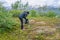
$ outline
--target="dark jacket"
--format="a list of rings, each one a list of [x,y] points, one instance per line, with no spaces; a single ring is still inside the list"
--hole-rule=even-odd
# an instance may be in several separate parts
[[[18,18],[26,18],[28,14],[25,12],[24,12],[18,16],[20,17]]]

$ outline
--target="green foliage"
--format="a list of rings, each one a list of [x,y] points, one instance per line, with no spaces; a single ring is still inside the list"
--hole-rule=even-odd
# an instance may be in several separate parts
[[[25,11],[26,9],[27,11],[28,6],[28,2],[23,6]]]
[[[52,11],[48,11],[46,14],[47,17],[55,17],[56,15],[56,13]]]
[[[16,24],[16,23],[13,19],[12,15],[9,13],[8,12],[4,13],[5,12],[0,12],[0,33],[4,31],[2,30],[6,31],[13,30],[14,26],[12,26]]]
[[[10,11],[5,11],[6,9],[2,6],[2,8],[0,7],[2,10],[0,10],[0,33],[9,32],[15,30],[15,27],[18,24],[14,18],[14,17],[17,17],[22,12],[21,10],[10,10]],[[1,4],[2,5],[2,4]]]
[[[42,12],[38,13],[39,16],[44,17],[44,16],[47,17],[56,17],[56,13],[52,11],[47,11],[49,12],[44,12],[46,13]]]
[[[36,17],[37,15],[35,10],[32,10],[30,11],[31,17]]]
[[[19,1],[16,1],[13,5],[12,3],[12,8],[15,9],[17,9],[19,5]]]
[[[39,13],[37,14],[42,17],[46,15],[46,13],[41,12]]]
[[[4,3],[0,1],[0,12],[5,11],[6,11],[6,9],[3,5]]]
[[[60,14],[55,16],[57,17],[55,18],[60,18]]]
[[[11,13],[13,17],[18,17],[18,15],[23,11],[21,10],[12,10],[8,12]]]
[[[33,32],[35,32],[35,30],[33,28],[35,28],[35,26],[37,27],[40,26],[40,24],[38,26],[37,23],[43,21],[47,22],[45,26],[48,25],[49,27],[50,23],[54,25],[53,23],[55,23],[56,22],[57,23],[58,19],[56,20],[56,18],[53,18],[51,19],[51,18],[48,17],[55,17],[57,15],[54,12],[51,11],[48,11],[47,13],[43,13],[41,12],[41,13],[37,13],[35,10],[32,10],[30,11],[30,19],[29,20],[30,21],[30,19],[32,20],[28,26],[27,25],[24,25],[25,30],[20,30],[20,24],[19,23],[21,22],[18,20],[18,16],[21,12],[23,12],[22,10],[11,10],[7,12],[7,11],[5,11],[5,8],[2,6],[2,4],[0,3],[0,40],[6,40],[7,39],[7,40],[19,40],[20,39],[20,40],[30,40],[31,35],[32,36],[31,40],[34,39],[34,40],[45,40],[46,39],[46,36],[42,32],[41,34],[36,34],[36,37],[35,34]],[[14,9],[17,9],[18,7],[19,2],[15,3],[13,7]],[[26,8],[28,6],[28,3],[25,5]],[[53,37],[53,35],[47,35]],[[57,31],[60,32],[58,28]],[[30,28],[30,24],[32,27]],[[29,28],[25,28],[25,27],[29,27]],[[1,35],[1,33],[5,33]],[[39,17],[37,17],[39,15]],[[60,17],[60,15],[58,17]],[[36,25],[34,25],[36,23]],[[33,36],[32,34],[34,34]],[[44,25],[42,26],[43,27]],[[37,14],[39,14],[37,15]],[[52,20],[52,19],[54,19]],[[32,33],[30,34],[30,33]],[[43,16],[44,16],[44,17]],[[37,19],[38,18],[38,19]],[[33,20],[32,19],[33,19]],[[59,20],[60,20],[60,19]],[[34,20],[35,20],[35,21]],[[32,24],[33,24],[33,25]],[[51,25],[52,26],[52,25]],[[32,30],[33,29],[33,30]],[[13,31],[14,30],[14,31]],[[13,32],[12,31],[13,31]],[[8,33],[7,33],[8,32]],[[49,34],[49,33],[48,33]]]
[[[35,36],[35,40],[45,40],[45,36],[44,38],[43,33],[41,33]]]

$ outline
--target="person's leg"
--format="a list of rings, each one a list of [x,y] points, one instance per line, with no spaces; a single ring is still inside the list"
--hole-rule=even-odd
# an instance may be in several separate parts
[[[21,24],[21,29],[23,29],[23,20],[24,19],[20,18]]]

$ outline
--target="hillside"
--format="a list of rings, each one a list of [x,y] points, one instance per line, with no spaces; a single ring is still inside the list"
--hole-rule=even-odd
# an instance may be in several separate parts
[[[40,19],[36,18],[30,18],[29,20],[29,24],[27,25],[28,24],[24,24],[24,30],[21,30],[19,26],[18,28],[18,25],[14,28],[16,28],[15,31],[9,33],[5,33],[0,35],[0,40],[60,40],[60,24],[59,26],[60,22],[60,19],[56,18],[45,18],[47,19],[43,18],[38,18]],[[18,18],[14,20],[18,21],[17,25],[19,22],[20,25],[19,20]]]

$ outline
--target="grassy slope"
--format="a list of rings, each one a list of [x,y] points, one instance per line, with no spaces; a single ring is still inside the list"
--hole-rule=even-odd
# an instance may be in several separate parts
[[[24,29],[26,30],[21,30],[19,26],[20,26],[19,23],[20,25],[19,21],[20,22],[18,18],[14,19],[17,21],[16,28],[15,26],[16,30],[15,31],[8,33],[0,34],[0,40],[30,40],[28,39],[33,40],[60,40],[60,35],[59,37],[60,33],[59,35],[60,31],[58,30],[60,30],[59,25],[60,27],[59,23],[60,25],[60,19],[56,18],[52,18],[44,17],[35,17],[37,18],[32,17],[34,18],[29,18],[30,20],[29,19],[29,24],[27,25],[28,24],[25,25],[24,23]]]

